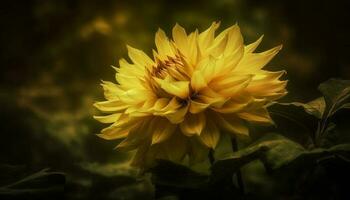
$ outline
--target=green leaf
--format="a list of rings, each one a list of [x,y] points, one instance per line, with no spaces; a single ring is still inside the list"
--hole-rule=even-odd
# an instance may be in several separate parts
[[[314,105],[321,105],[322,99],[318,99],[306,104],[298,102],[286,103],[274,103],[268,107],[269,112],[274,122],[278,132],[289,138],[293,139],[304,146],[307,146],[311,144],[319,122],[319,118],[322,114],[319,113],[322,106],[317,107]]]
[[[309,163],[313,164],[322,162],[323,160],[331,157],[335,157],[339,156],[343,159],[345,159],[345,160],[350,158],[350,144],[341,144],[333,146],[327,149],[323,148],[318,148],[308,151],[306,151],[301,154],[294,160],[294,164],[297,164],[301,166],[305,166]]]
[[[128,161],[119,161],[115,162],[102,163],[96,162],[92,163],[86,162],[80,163],[77,170],[67,176],[68,184],[66,184],[72,188],[78,188],[84,191],[92,191],[88,192],[78,193],[74,192],[66,193],[67,199],[131,199],[129,200],[138,199],[154,199],[154,188],[151,182],[151,177],[146,174],[142,174],[138,168],[131,167]]]
[[[324,118],[326,118],[330,117],[334,114],[339,110],[343,108],[347,108],[349,107],[350,99],[350,80],[331,79],[321,84],[320,83],[319,89],[322,93],[323,94],[325,99],[326,105],[324,116]]]
[[[349,108],[350,100],[350,80],[331,79],[319,85],[319,90],[323,93],[325,101],[325,108],[317,130],[315,136],[315,140],[317,145],[324,145],[330,129],[328,128],[331,117],[340,110],[344,108]]]
[[[270,169],[276,169],[282,166],[287,164],[292,161],[305,151],[303,147],[296,143],[278,134],[271,133],[263,137],[251,145],[236,152],[231,156],[225,159],[216,161],[212,167],[212,173],[210,177],[211,182],[217,183],[228,178],[244,165],[252,161],[257,159],[261,159],[265,166]]]
[[[295,105],[300,106],[302,106],[306,112],[320,119],[321,119],[325,109],[326,104],[325,101],[324,97],[320,97],[316,99],[305,104],[303,103],[295,103]]]
[[[276,170],[284,167],[293,166],[306,166],[305,164],[315,163],[324,158],[331,156],[341,156],[346,159],[350,158],[350,144],[343,144],[334,146],[328,149],[318,148],[311,150],[307,150],[297,143],[281,135],[272,133],[266,135],[247,147],[236,152],[231,156],[221,160],[216,161],[212,167],[212,173],[210,177],[210,182],[213,183],[221,182],[226,179],[231,177],[235,173],[244,165],[254,160],[260,159],[268,170]]]
[[[196,189],[200,188],[208,184],[208,175],[202,174],[194,171],[185,166],[168,161],[164,160],[157,160],[157,164],[148,171],[152,173],[152,182],[156,184],[156,185],[169,186],[177,188]]]
[[[44,169],[38,172],[22,178],[16,181],[0,187],[0,198],[15,198],[22,199],[20,198],[33,199],[44,198],[44,197],[48,198],[60,195],[63,195],[64,191],[65,180],[65,176],[63,173],[53,172],[49,172],[48,169]],[[11,171],[16,168],[9,168]]]

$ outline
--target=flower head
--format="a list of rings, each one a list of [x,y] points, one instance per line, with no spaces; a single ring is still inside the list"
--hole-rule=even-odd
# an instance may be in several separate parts
[[[262,36],[255,42],[246,46],[244,45],[242,36],[238,25],[233,25],[215,36],[215,32],[220,24],[214,22],[208,29],[201,33],[197,30],[189,34],[180,26],[176,24],[172,31],[172,39],[168,38],[163,30],[159,29],[155,37],[156,51],[153,50],[153,60],[142,51],[128,46],[128,52],[131,62],[121,59],[116,74],[116,83],[104,81],[102,84],[106,100],[95,104],[98,109],[109,114],[105,116],[95,116],[96,119],[103,123],[110,123],[110,126],[102,130],[100,136],[107,140],[125,138],[116,148],[126,150],[137,150],[133,164],[142,165],[149,163],[156,158],[180,161],[187,155],[192,162],[202,161],[206,157],[208,149],[216,147],[220,138],[221,132],[228,132],[233,136],[250,134],[245,122],[262,123],[273,123],[266,109],[266,104],[285,95],[286,81],[279,80],[285,71],[272,72],[261,69],[281,50],[282,46],[278,46],[269,50],[259,53],[254,52],[262,40]]]

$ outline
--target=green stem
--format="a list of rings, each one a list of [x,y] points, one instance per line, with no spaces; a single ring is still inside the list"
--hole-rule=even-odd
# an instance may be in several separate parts
[[[208,156],[209,160],[209,161],[211,165],[212,166],[215,161],[214,155],[214,151],[215,150],[211,149],[210,148]]]
[[[240,190],[242,194],[245,194],[244,182],[243,181],[242,174],[240,169],[238,169],[238,171],[236,173],[237,182]],[[231,139],[232,146],[233,152],[239,151],[238,150],[238,146],[236,138],[235,137]]]

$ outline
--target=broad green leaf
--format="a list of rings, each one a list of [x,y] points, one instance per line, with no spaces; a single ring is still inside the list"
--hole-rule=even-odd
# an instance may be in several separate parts
[[[350,80],[331,79],[319,85],[319,89],[324,96],[325,102],[325,108],[321,119],[319,123],[318,128],[315,134],[315,140],[317,145],[323,145],[326,137],[330,133],[328,128],[330,120],[329,119],[338,111],[344,108],[349,108],[350,100]]]
[[[325,102],[324,97],[320,97],[307,103],[296,102],[288,103],[281,103],[279,104],[286,105],[293,105],[301,107],[305,110],[304,111],[311,115],[312,115],[320,119],[322,116],[324,112],[325,106]]]
[[[297,102],[293,102],[291,103],[274,103],[268,107],[269,112],[274,122],[278,132],[289,138],[293,139],[304,146],[307,146],[311,144],[319,122],[319,118],[321,115],[317,109],[311,106],[316,103],[309,104],[305,104]],[[322,101],[321,99],[316,101]]]
[[[293,168],[305,168],[315,167],[315,165],[322,163],[324,160],[334,158],[338,158],[346,160],[349,162],[350,156],[350,144],[340,144],[327,149],[325,148],[317,148],[312,150],[306,151],[302,153],[290,163],[288,167]]]
[[[268,170],[276,170],[284,167],[301,165],[302,166],[307,163],[315,163],[319,160],[329,156],[342,156],[346,159],[350,159],[350,144],[343,144],[334,146],[328,149],[318,148],[311,150],[307,150],[297,143],[277,134],[270,133],[263,137],[247,147],[236,152],[231,156],[221,160],[216,161],[212,167],[212,173],[210,177],[211,183],[216,183],[228,178],[246,164],[254,160],[260,159]]]
[[[211,182],[219,182],[225,179],[234,173],[244,165],[252,161],[257,159],[261,159],[265,166],[272,169],[275,169],[287,164],[296,158],[305,151],[303,147],[296,143],[278,134],[274,134],[270,133],[263,137],[251,145],[236,152],[231,156],[225,159],[216,161],[212,167]]]
[[[183,165],[173,163],[169,161],[163,160],[157,160],[157,164],[148,171],[152,173],[152,182],[156,184],[156,185],[169,186],[177,188],[181,188],[194,189],[200,188],[208,184],[208,175],[198,173],[194,171]]]
[[[107,177],[124,176],[128,176],[134,179],[136,178],[139,173],[139,169],[130,166],[130,162],[117,162],[113,163],[104,164],[96,163],[81,163],[80,165],[82,169],[90,172],[91,173],[96,174]]]
[[[70,181],[69,185],[73,185],[86,191],[94,191],[90,193],[69,193],[70,195],[68,199],[128,199],[132,200],[135,199],[154,199],[154,187],[151,182],[151,177],[146,174],[141,174],[139,169],[131,167],[128,161],[123,162],[119,161],[117,162],[102,163],[96,162],[92,163],[86,162],[77,165],[80,173],[76,173],[76,172],[69,174],[68,179]]]
[[[53,172],[49,172],[48,169],[44,169],[38,172],[24,177],[14,182],[1,186],[0,187],[0,199],[37,199],[50,198],[59,196],[63,197],[65,181],[65,176],[63,173]]]
[[[321,84],[320,83],[319,89],[322,93],[324,96],[326,104],[325,112],[323,118],[327,118],[331,116],[339,110],[343,108],[347,108],[349,107],[350,99],[350,80],[331,79]]]

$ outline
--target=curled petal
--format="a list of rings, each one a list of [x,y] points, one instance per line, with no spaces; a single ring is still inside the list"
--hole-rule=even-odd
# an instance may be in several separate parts
[[[186,114],[188,110],[189,106],[187,105],[184,106],[176,111],[172,113],[168,114],[165,115],[165,116],[170,122],[174,124],[178,124],[182,122],[183,121]]]
[[[104,91],[104,95],[107,100],[113,100],[118,99],[118,95],[124,92],[118,85],[108,81],[102,81],[101,85],[102,85]]]
[[[187,81],[171,81],[168,79],[163,79],[165,80],[159,79],[157,79],[158,84],[160,84],[160,87],[166,92],[172,95],[174,95],[183,99],[185,99],[188,97],[189,93],[189,82]]]
[[[191,81],[191,87],[193,90],[197,92],[206,87],[207,87],[207,81],[205,80],[203,75],[201,71],[195,71],[192,76]]]
[[[141,68],[149,68],[155,64],[153,60],[148,57],[143,51],[139,50],[128,45],[127,47],[128,51],[128,54],[131,60],[137,65]]]
[[[259,39],[252,43],[246,46],[244,50],[246,53],[253,53],[259,45],[261,42],[264,36],[263,34],[260,38],[259,36]]]
[[[98,134],[96,135],[106,140],[112,140],[124,138],[128,135],[130,130],[128,129],[117,128],[112,126],[106,128],[101,131],[101,134]]]
[[[156,34],[155,38],[155,42],[159,55],[161,58],[162,59],[166,59],[168,55],[169,56],[174,56],[174,52],[169,40],[165,33],[162,29],[159,29]]]
[[[199,46],[202,52],[206,50],[212,43],[214,40],[215,36],[215,32],[218,28],[220,26],[220,22],[213,22],[211,26],[206,30],[203,32],[199,34],[199,36],[198,40]]]
[[[204,114],[202,113],[197,114],[193,114],[189,113],[190,114],[187,114],[185,119],[180,125],[181,130],[185,135],[189,135],[190,136],[195,134],[200,135],[202,131],[205,126],[206,122],[206,118]]]
[[[95,107],[100,110],[106,112],[117,112],[122,111],[129,107],[130,106],[124,103],[119,100],[110,100],[112,101],[108,101],[96,102],[94,105]]]
[[[104,116],[93,116],[94,118],[95,119],[101,122],[102,123],[114,123],[121,117],[122,113],[115,113],[110,115]]]
[[[210,120],[208,120],[205,127],[202,131],[200,135],[200,138],[201,140],[207,147],[212,148],[214,149],[216,146],[220,138],[220,134],[219,130],[215,124]]]
[[[162,118],[155,118],[153,122],[153,128],[152,141],[152,145],[159,143],[160,143],[166,140],[172,135],[176,128],[176,125],[175,125],[171,123],[167,120]]]
[[[235,116],[229,115],[225,116],[225,117],[221,115],[217,115],[216,121],[217,120],[219,126],[223,129],[231,133],[232,134],[237,134],[247,136],[249,135],[249,131],[247,127],[244,125],[244,121]]]
[[[206,109],[206,108],[210,106],[210,104],[202,103],[198,102],[194,100],[190,100],[190,107],[189,109],[190,113],[195,114],[199,113]]]
[[[273,124],[273,122],[268,113],[263,110],[265,109],[261,109],[261,110],[254,112],[244,112],[237,114],[239,117],[248,121],[257,123],[268,124]]]
[[[267,51],[260,53],[249,53],[245,54],[236,68],[236,70],[247,73],[250,72],[250,73],[255,72],[259,70],[263,67],[282,49],[282,45],[280,45],[276,47]]]

